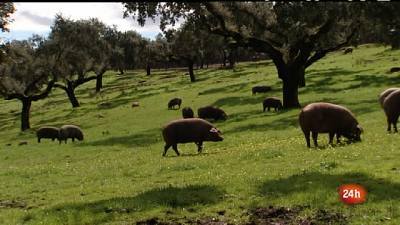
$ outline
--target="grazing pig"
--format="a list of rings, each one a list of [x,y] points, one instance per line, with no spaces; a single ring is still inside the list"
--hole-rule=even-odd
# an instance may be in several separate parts
[[[132,107],[138,107],[140,105],[139,102],[136,101],[132,103],[131,106]]]
[[[274,108],[275,111],[280,110],[283,108],[282,104],[279,98],[273,97],[268,97],[263,100],[263,112],[265,112],[265,110],[267,107],[269,112],[270,110],[270,108]]]
[[[18,143],[19,146],[23,145],[27,145],[29,143],[26,141],[22,141]]]
[[[186,107],[182,109],[182,114],[183,118],[194,118],[194,114],[193,110],[189,107]]]
[[[42,126],[44,127],[40,127],[36,132],[37,137],[38,141],[39,144],[42,138],[52,139],[53,142],[55,139],[60,140],[59,137],[59,133],[60,129],[56,127],[50,126]]]
[[[397,123],[400,113],[400,89],[396,90],[391,93],[384,99],[383,104],[383,108],[385,112],[387,118],[387,122],[388,126],[387,131],[391,132],[391,127],[392,123],[394,127],[394,132],[397,132]]]
[[[267,86],[254,86],[252,89],[252,95],[256,94],[257,93],[264,93],[270,91],[271,91],[271,87]]]
[[[353,48],[349,47],[349,48],[344,49],[344,54],[352,53],[353,52]]]
[[[211,141],[215,142],[224,140],[220,131],[207,121],[202,119],[196,118],[190,118],[186,119],[180,119],[172,121],[163,127],[162,133],[165,143],[164,151],[163,156],[165,156],[168,150],[171,146],[179,157],[180,154],[177,147],[177,143],[187,143],[194,142],[198,147],[198,152],[201,153],[202,149],[202,145],[204,141]]]
[[[394,88],[389,88],[382,92],[379,96],[379,102],[382,108],[383,108],[383,103],[386,97],[393,92],[400,89],[400,88],[392,87]]]
[[[207,106],[198,109],[198,117],[204,119],[224,120],[228,119],[227,118],[227,114],[221,109],[211,106]]]
[[[398,72],[400,71],[400,67],[392,67],[390,70],[391,73]]]
[[[67,139],[70,138],[71,138],[74,143],[75,138],[81,141],[84,139],[84,136],[82,131],[80,127],[73,125],[63,125],[60,129],[60,134],[59,139],[60,145],[63,140],[67,143]]]
[[[182,99],[178,98],[175,98],[171,99],[168,103],[168,109],[174,109],[174,108],[177,104],[178,108],[180,108],[182,101]]]
[[[339,144],[339,139],[342,135],[350,140],[355,141],[361,141],[360,135],[362,131],[361,127],[358,123],[351,111],[346,108],[342,106],[329,103],[318,102],[316,103],[312,103],[304,107],[301,111],[299,115],[299,123],[304,134],[307,143],[307,147],[310,147],[310,131],[316,148],[318,146],[317,141],[318,133],[329,133],[329,143],[332,144],[333,138],[336,133],[337,141]]]

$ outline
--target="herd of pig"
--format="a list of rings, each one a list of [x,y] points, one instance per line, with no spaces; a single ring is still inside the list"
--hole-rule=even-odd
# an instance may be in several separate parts
[[[319,133],[329,133],[329,144],[332,144],[335,136],[339,144],[341,135],[351,141],[361,141],[362,128],[351,111],[345,107],[330,103],[322,102],[310,103],[302,109],[299,115],[299,124],[305,136],[307,147],[311,147],[310,140],[310,133],[313,139],[314,147],[318,146],[317,140]],[[199,154],[203,147],[203,142],[208,141],[216,142],[223,141],[222,132],[207,120],[227,120],[227,115],[222,109],[211,106],[198,108],[198,118],[194,118],[194,111],[189,107],[182,108],[182,119],[173,120],[163,127],[162,133],[165,143],[163,155],[164,157],[171,146],[176,154],[180,155],[177,146],[178,143],[196,143]],[[388,124],[387,131],[390,132],[392,124],[396,133],[397,131],[397,123],[400,113],[400,88],[390,88],[379,94],[379,102],[386,115]],[[42,138],[48,138],[53,140],[58,139],[61,145],[61,140],[66,142],[69,137],[73,141],[76,139],[83,140],[83,132],[78,126],[70,125],[65,125],[60,128],[47,126],[39,128],[36,133],[39,143]],[[275,111],[282,109],[282,103],[278,98],[274,97],[264,98],[263,105],[263,112],[267,108],[275,108]],[[168,109],[180,108],[182,101],[180,98],[173,98],[168,103]],[[263,86],[257,86],[252,89],[253,94],[260,92],[268,92],[271,87]]]
[[[339,137],[343,136],[352,142],[361,141],[361,134],[363,130],[354,115],[350,110],[343,106],[325,102],[317,102],[309,104],[302,109],[299,115],[299,124],[306,140],[307,147],[311,147],[310,140],[310,133],[315,147],[318,147],[317,139],[319,133],[329,133],[329,144],[332,144],[336,134],[337,143],[341,142]],[[193,118],[194,114],[192,109],[188,107],[182,108],[182,113],[183,119],[178,119],[170,122],[163,127],[162,133],[165,143],[163,155],[164,157],[171,146],[179,157],[179,152],[177,146],[178,143],[195,143],[198,147],[198,153],[202,151],[203,142],[208,141],[216,142],[223,140],[222,132],[205,119],[212,119],[217,120],[219,117],[214,116],[223,113],[225,119],[227,118],[226,114],[220,109],[210,106],[199,108],[198,113],[198,118]],[[391,131],[392,124],[396,133],[397,131],[397,123],[400,113],[400,88],[390,88],[379,94],[379,102],[386,115],[388,127],[387,131]],[[273,107],[277,110],[282,108],[282,104],[278,98],[266,98],[263,102],[263,112],[268,107]],[[180,107],[182,100],[178,98],[174,98],[168,104],[169,110],[176,105]],[[259,90],[264,93],[270,89],[262,89],[257,87],[252,89],[253,95]]]

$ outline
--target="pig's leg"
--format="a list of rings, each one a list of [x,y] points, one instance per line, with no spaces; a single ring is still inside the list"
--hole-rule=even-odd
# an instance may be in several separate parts
[[[398,133],[396,132],[398,132],[397,127],[398,117],[400,116],[396,116],[393,122],[394,129],[394,132]]]
[[[391,132],[391,121],[389,117],[387,117],[387,122],[388,126],[387,131],[390,132]]]
[[[202,146],[203,142],[201,140],[200,142],[196,142],[196,144],[198,147],[198,153],[201,153],[202,151]]]
[[[180,154],[177,148],[177,144],[173,144],[172,147],[173,148],[177,155],[178,157]]]
[[[329,135],[329,144],[332,145],[333,144],[333,140],[335,133],[334,132],[330,132]]]
[[[172,146],[170,144],[166,144],[164,147],[164,152],[162,156],[165,156],[167,152],[167,150]]]
[[[341,135],[340,133],[336,133],[337,143],[339,144],[340,143],[340,139]]]
[[[307,144],[307,147],[310,148],[310,132],[308,131],[303,131]]]
[[[312,132],[312,137],[314,142],[314,146],[317,147],[318,147],[317,139],[318,137],[318,133],[316,132]]]

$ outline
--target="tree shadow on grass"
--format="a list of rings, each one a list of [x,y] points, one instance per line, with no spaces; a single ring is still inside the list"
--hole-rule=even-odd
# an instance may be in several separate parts
[[[246,97],[232,96],[218,99],[218,100],[211,104],[211,105],[220,106],[220,107],[225,106],[235,106],[251,104],[260,104],[261,109],[262,107],[262,103],[265,96],[264,96],[258,95],[260,96],[251,97],[253,96]]]
[[[232,128],[232,129],[224,131],[224,134],[238,133],[242,132],[253,131],[264,132],[274,130],[283,130],[289,128],[289,127],[298,126],[298,115],[288,116],[290,117],[281,118],[277,119],[271,122],[267,122],[260,124],[261,123],[255,124],[250,124],[242,126]],[[270,115],[266,115],[269,116],[273,116],[276,114],[272,114]],[[280,113],[284,113],[282,110]]]
[[[357,74],[368,71],[366,70],[360,70],[356,71],[352,70],[348,70],[337,68],[331,68],[333,69],[319,70],[308,70],[306,76],[306,81],[307,85],[305,89],[300,89],[300,93],[306,93],[310,91],[313,91],[319,93],[330,91],[332,92],[344,90],[349,89],[347,88],[335,88],[330,86],[333,85],[338,84],[337,76],[348,76]],[[357,81],[355,80],[354,80],[350,82]],[[351,81],[347,81],[345,82],[349,82]],[[323,76],[320,75],[323,74]],[[355,75],[358,76],[360,75]]]
[[[290,177],[267,181],[263,183],[259,186],[259,192],[268,198],[278,198],[282,197],[287,198],[291,195],[300,194],[306,194],[313,195],[318,192],[335,193],[338,187],[343,184],[350,183],[358,183],[364,186],[368,192],[368,201],[376,202],[379,201],[400,200],[400,183],[394,183],[385,179],[372,177],[364,173],[327,174],[316,172],[308,172],[310,173],[292,175]]]
[[[242,76],[247,76],[258,72],[243,70],[245,71],[236,71],[232,72],[232,74],[224,76],[223,78],[230,79],[234,78],[238,78]]]
[[[143,147],[151,145],[157,143],[161,140],[162,140],[161,135],[161,128],[159,129],[154,129],[143,131],[138,131],[132,134],[127,135],[123,136],[114,136],[103,139],[82,143],[78,145],[82,146],[105,146],[122,145],[128,147]]]
[[[256,110],[252,110],[244,112],[239,113],[229,114],[228,117],[229,122],[240,122],[246,120],[247,120],[264,116],[261,105],[260,104],[260,109]],[[272,113],[271,114],[272,116]]]
[[[369,86],[375,87],[384,86],[398,85],[400,82],[400,76],[392,76],[382,75],[384,74],[376,75],[360,74],[354,76],[353,82],[359,82],[361,83],[351,85],[345,88],[346,89],[351,89]]]
[[[200,95],[204,95],[217,93],[224,92],[224,93],[229,92],[236,92],[241,90],[249,84],[246,83],[237,83],[239,84],[234,84],[220,87],[207,89],[203,91],[198,93]]]
[[[367,114],[382,109],[378,108],[379,103],[378,102],[378,98],[372,98],[374,99],[355,101],[357,102],[351,102],[349,103],[345,102],[346,105],[351,106],[351,110],[355,115],[356,117],[363,114]]]
[[[36,126],[50,125],[53,126],[61,126],[65,124],[67,120],[78,118],[79,118],[87,113],[85,109],[71,109],[71,111],[66,114],[54,117],[48,119],[44,119],[40,120],[36,123]]]
[[[301,94],[307,93],[311,91],[318,93],[333,92],[333,93],[338,92],[360,88],[367,87],[372,87],[389,86],[398,85],[400,82],[400,76],[389,76],[380,74],[380,75],[357,74],[352,76],[355,77],[350,81],[345,81],[345,83],[349,83],[351,84],[346,86],[340,87],[332,87],[331,85],[338,84],[338,81],[329,76],[322,79],[318,79],[317,81],[313,81],[309,79],[307,81],[308,84],[306,89],[300,90]],[[351,74],[358,73],[355,72]]]
[[[253,69],[259,67],[263,67],[274,66],[272,60],[262,60],[258,61],[252,61],[242,62],[246,64],[239,64],[236,69],[238,70]]]
[[[129,214],[151,210],[160,207],[166,207],[176,209],[202,205],[206,206],[218,203],[222,200],[225,192],[216,186],[208,185],[190,185],[183,187],[171,187],[155,188],[138,195],[131,197],[119,197],[86,203],[79,203],[59,205],[42,211],[33,213],[26,217],[32,220],[38,220],[42,221],[46,219],[52,222],[56,221],[61,224],[102,224],[106,222],[111,221],[122,214]]]
[[[180,154],[178,157],[176,154],[172,149],[169,149],[166,156],[164,157],[168,158],[172,158],[189,157],[196,157],[208,155],[220,154],[217,152],[204,152],[204,150],[203,148],[203,152],[199,153],[182,153],[178,145],[178,149],[180,153]],[[197,146],[196,148],[194,144],[193,147],[193,151],[195,151],[197,152]]]

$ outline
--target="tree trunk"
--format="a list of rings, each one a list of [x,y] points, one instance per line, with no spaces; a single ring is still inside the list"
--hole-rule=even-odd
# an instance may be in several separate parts
[[[298,89],[300,85],[301,84],[299,84],[302,78],[299,78],[302,76],[304,79],[304,67],[292,67],[285,65],[279,65],[281,66],[277,66],[279,77],[283,82],[282,93],[283,91],[283,106],[285,109],[292,108],[297,108],[301,107],[301,106],[298,99]]]
[[[201,58],[200,65],[200,69],[203,69],[204,67],[204,58]]]
[[[285,109],[292,108],[297,108],[301,107],[298,98],[298,84],[295,80],[288,78],[290,79],[283,79],[283,89],[282,87],[283,93],[283,106]]]
[[[100,92],[101,88],[103,87],[102,82],[103,74],[98,74],[96,78],[96,92]]]
[[[226,66],[227,57],[225,51],[223,51],[223,64],[222,64],[225,69]]]
[[[21,120],[21,130],[24,131],[28,129],[30,129],[30,111],[32,100],[29,98],[25,98],[21,100],[22,102]]]
[[[119,75],[123,75],[124,74],[124,70],[120,67],[119,69],[120,73]]]
[[[75,89],[72,84],[68,83],[66,89],[67,94],[69,99],[71,103],[73,108],[79,107],[80,105],[80,104],[77,99],[75,95],[74,90]]]
[[[306,86],[305,75],[305,69],[302,69],[300,68],[297,73],[298,75],[298,79],[299,87],[304,87]]]
[[[193,70],[193,63],[194,65],[193,61],[189,61],[188,64],[189,74],[191,82],[195,82],[196,81]]]
[[[229,68],[234,68],[235,62],[230,56],[229,59]]]
[[[229,52],[228,60],[229,62],[229,68],[234,68],[235,62],[235,49],[231,49]]]
[[[151,68],[149,63],[147,63],[146,68],[146,72],[147,76],[150,76],[151,74]]]
[[[400,41],[396,40],[397,41],[393,41],[391,44],[391,49],[393,50],[400,49]]]

